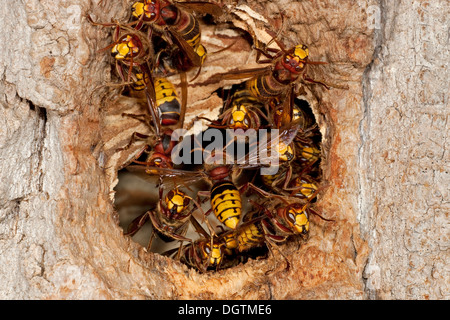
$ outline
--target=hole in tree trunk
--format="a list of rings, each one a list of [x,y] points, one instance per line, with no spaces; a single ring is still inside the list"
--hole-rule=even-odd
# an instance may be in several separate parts
[[[321,283],[334,272],[334,262],[341,261],[342,249],[330,253],[330,249],[345,243],[346,234],[351,233],[354,223],[350,210],[339,216],[340,201],[333,203],[331,199],[345,192],[346,170],[341,170],[343,161],[339,157],[340,140],[339,130],[342,122],[335,122],[340,117],[335,114],[340,102],[350,95],[340,90],[325,91],[320,85],[308,84],[295,100],[296,104],[304,104],[302,100],[307,102],[318,125],[317,140],[321,139],[320,153],[321,159],[316,163],[318,170],[312,175],[320,178],[322,189],[317,202],[313,202],[313,207],[327,218],[337,218],[339,223],[326,222],[315,216],[311,216],[311,236],[302,246],[298,247],[299,237],[293,237],[293,241],[289,241],[273,251],[275,259],[269,254],[269,259],[254,260],[217,272],[208,272],[203,279],[216,279],[231,273],[251,272],[257,279],[263,279],[265,272],[280,266],[277,270],[284,273],[284,255],[288,258],[297,277],[304,283]],[[220,89],[229,90],[231,85],[242,83],[242,80],[221,82],[217,84],[199,85],[213,75],[235,69],[262,67],[255,63],[255,52],[251,50],[247,35],[243,30],[263,30],[271,27],[261,25],[253,26],[244,24],[241,16],[229,15],[216,25],[202,25],[202,41],[212,52],[233,44],[228,50],[208,57],[199,77],[188,86],[188,110],[185,121],[185,127],[191,125],[194,118],[199,115],[216,120],[223,105]],[[120,116],[122,112],[139,114],[147,111],[146,103],[135,97],[120,96],[106,107],[105,127],[113,129],[104,140],[109,142],[105,147],[106,167],[116,169],[111,178],[117,176],[117,170],[128,164],[143,147],[144,142],[138,142],[127,151],[115,152],[116,149],[125,146],[134,132],[145,134],[151,133],[144,124],[129,118]],[[296,37],[290,30],[280,33],[280,39],[288,48],[299,42],[310,44],[310,53],[313,60],[330,61],[329,65],[310,68],[315,79],[336,81],[342,75],[348,75],[347,71],[352,69],[345,62],[341,65],[333,63],[332,59],[340,61],[334,54],[335,50],[326,50],[327,46],[310,38],[307,30]],[[146,181],[140,187],[137,181],[132,182],[134,190],[122,192],[122,184],[131,177],[128,171],[119,171],[118,177],[120,182],[115,189],[115,199],[116,209],[120,210],[121,227],[126,228],[134,217],[121,214],[125,206],[133,207],[135,216],[155,205],[158,199],[158,195],[150,197],[143,190],[152,188],[156,191],[156,181],[149,185]],[[158,254],[147,253],[139,257],[145,261],[148,257],[164,270],[187,270],[180,263],[163,258]],[[132,239],[146,247],[151,231],[151,224],[147,223]],[[338,271],[335,278],[342,277],[354,268],[346,261],[346,267]],[[174,84],[179,92],[179,76],[168,77]],[[159,248],[156,238],[152,251],[161,252],[169,248]],[[286,297],[286,294],[276,290],[269,295]],[[325,254],[330,254],[328,260],[322,261]],[[279,24],[274,22],[273,29],[278,30]],[[194,76],[196,72],[190,72],[188,80]],[[129,193],[130,203],[124,195]],[[116,186],[117,181],[113,180],[111,186]],[[276,19],[278,15],[266,15]],[[259,187],[262,181],[255,180]],[[262,40],[266,44],[270,38]],[[206,201],[205,210],[210,205]],[[208,188],[207,184],[198,187]],[[211,214],[211,220],[217,219]]]

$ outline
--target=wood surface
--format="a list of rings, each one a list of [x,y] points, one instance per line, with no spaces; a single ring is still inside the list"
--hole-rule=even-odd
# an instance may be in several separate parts
[[[254,53],[242,35],[252,30],[263,43],[271,40],[264,30],[277,31],[281,26],[280,11],[286,20],[280,39],[288,47],[302,42],[309,46],[311,59],[329,64],[311,68],[311,76],[338,85],[348,85],[348,90],[333,88],[328,91],[317,85],[306,85],[304,95],[309,99],[323,135],[322,168],[328,187],[318,196],[317,209],[336,222],[330,223],[313,216],[310,239],[304,244],[291,243],[280,247],[292,264],[287,272],[280,254],[217,272],[200,274],[175,261],[147,251],[139,244],[124,236],[113,204],[118,171],[139,149],[138,145],[120,154],[114,150],[125,145],[134,131],[147,132],[143,124],[121,116],[122,112],[138,111],[145,107],[132,99],[120,97],[116,91],[101,86],[114,80],[109,54],[96,52],[111,43],[111,29],[91,26],[84,16],[89,12],[97,21],[128,20],[131,1],[114,0],[26,1],[4,0],[1,12],[0,91],[0,182],[0,299],[444,299],[449,299],[448,239],[449,185],[448,97],[449,87],[448,59],[449,55],[448,19],[449,7],[448,1],[339,1],[335,0],[291,1],[222,1],[227,11],[214,25],[206,25],[201,39],[212,52],[236,41],[230,49],[209,58],[200,77],[190,84],[187,119],[201,112],[208,116],[215,115],[222,102],[212,93],[225,83],[196,87],[210,75],[232,68],[255,66]]]

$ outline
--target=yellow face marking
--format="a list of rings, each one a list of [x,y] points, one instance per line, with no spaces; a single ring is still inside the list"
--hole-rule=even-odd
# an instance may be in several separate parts
[[[303,185],[302,183],[302,188],[300,191],[302,194],[308,198],[312,196],[318,188],[317,187],[315,184],[304,183]]]
[[[130,49],[126,43],[119,43],[112,48],[112,52],[115,56],[116,59],[123,59],[129,54],[130,50]]]
[[[309,230],[309,219],[307,214],[305,210],[306,210],[307,205],[306,205],[301,208],[293,208],[289,209],[289,214],[290,214],[292,218],[288,219],[289,223],[291,223],[295,233],[302,234],[307,233]],[[292,221],[290,220],[293,219]]]
[[[248,122],[246,119],[247,114],[247,110],[244,105],[238,105],[240,106],[235,105],[232,109],[231,114],[232,114],[232,118],[231,122],[232,126],[233,127],[237,129],[247,129],[248,127]]]
[[[142,2],[137,2],[132,5],[132,13],[134,17],[139,18],[144,12],[144,3]]]
[[[137,46],[133,41],[133,39],[129,39],[131,40],[127,42],[128,47],[132,50],[133,53],[137,53],[139,50],[138,44]]]
[[[294,55],[299,58],[299,59],[304,60],[309,56],[309,50],[306,45],[296,45],[294,49]]]
[[[217,244],[213,244],[212,255],[211,253],[211,258],[216,259],[220,259],[221,257],[221,253],[220,246]]]
[[[287,150],[288,146],[285,143],[281,142],[277,145],[277,152],[281,154],[284,154]]]
[[[282,161],[288,161],[292,159],[293,155],[293,151],[291,146],[286,144],[282,142],[281,142],[277,145],[276,149],[279,154],[279,159]]]
[[[296,215],[296,221],[294,227],[295,231],[298,233],[304,233],[309,231],[309,222],[308,218],[305,213],[300,214]]]
[[[294,107],[293,110],[293,114],[292,121],[295,121],[301,118],[302,118],[302,114],[299,108],[298,107]]]
[[[211,251],[210,244],[208,243],[207,242],[206,246],[203,251],[204,257],[207,258],[209,257],[209,261],[210,265],[217,265],[221,262],[223,254],[222,253],[222,249],[220,244],[213,244],[213,247]]]
[[[119,60],[123,59],[128,58],[129,55],[134,56],[138,54],[140,49],[138,45],[134,42],[132,37],[129,35],[127,35],[126,38],[122,39],[120,43],[116,44],[112,49],[111,51],[115,58]]]
[[[239,106],[235,106],[232,108],[232,112],[233,118],[235,121],[239,121],[240,122],[244,121],[245,116],[247,112],[245,106],[241,105]]]
[[[182,192],[181,192],[177,189],[175,189],[175,190],[167,195],[165,199],[166,205],[169,210],[172,210],[176,205],[177,209],[177,213],[181,213],[185,208],[186,195]],[[170,198],[169,195],[173,195]]]

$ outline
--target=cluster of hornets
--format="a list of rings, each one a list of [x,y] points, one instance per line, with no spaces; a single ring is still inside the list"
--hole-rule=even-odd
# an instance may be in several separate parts
[[[195,165],[174,165],[171,154],[180,143],[171,138],[174,130],[183,126],[187,102],[188,87],[187,72],[193,70],[196,79],[207,56],[207,50],[202,44],[198,14],[216,17],[223,13],[223,5],[202,1],[140,0],[132,4],[130,22],[97,23],[87,14],[87,19],[93,25],[113,28],[113,44],[99,51],[109,50],[114,59],[116,69],[123,85],[141,97],[148,109],[145,114],[122,114],[148,124],[151,134],[133,133],[128,144],[119,150],[125,150],[138,140],[145,140],[145,146],[126,168],[137,175],[156,178],[159,198],[154,207],[135,218],[124,231],[125,235],[133,236],[147,223],[151,223],[153,231],[148,245],[149,251],[155,235],[166,242],[177,243],[176,247],[161,253],[178,260],[201,273],[235,266],[251,258],[260,259],[277,251],[286,259],[286,269],[290,264],[280,245],[290,239],[307,241],[310,228],[310,217],[314,214],[327,221],[312,207],[321,188],[320,151],[320,133],[308,103],[296,97],[300,87],[306,83],[320,84],[329,90],[328,84],[308,78],[306,71],[308,65],[325,64],[309,60],[308,46],[300,44],[288,49],[278,39],[279,33],[273,32],[272,41],[281,49],[273,49],[253,38],[257,61],[263,67],[230,71],[208,78],[209,82],[242,79],[241,83],[222,90],[223,108],[217,119],[201,118],[212,128],[221,130],[278,129],[276,136],[271,135],[266,142],[258,141],[278,157],[276,174],[262,176],[261,171],[266,165],[256,161],[243,163],[234,158],[231,162],[215,163],[205,162]],[[167,80],[169,75],[180,75],[179,94],[175,85]],[[189,196],[188,191],[197,180],[205,184]],[[196,135],[190,135],[181,141],[196,141]],[[187,228],[192,228],[196,237],[187,237]],[[205,150],[200,141],[192,150]],[[221,155],[217,150],[209,156]],[[278,141],[274,148],[269,141]],[[222,157],[230,157],[224,152]]]

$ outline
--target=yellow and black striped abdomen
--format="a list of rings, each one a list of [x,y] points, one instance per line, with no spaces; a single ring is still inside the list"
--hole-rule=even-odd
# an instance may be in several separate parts
[[[273,185],[276,180],[278,180],[278,183],[281,179],[282,181],[286,175],[287,169],[287,167],[282,165],[278,167],[278,169],[275,174],[271,175],[260,175],[262,183],[267,187],[272,188]]]
[[[273,175],[261,175],[261,179],[264,185],[268,187],[271,187],[273,182],[280,176],[277,174]]]
[[[266,101],[273,98],[278,96],[283,93],[286,89],[286,85],[281,84],[270,74],[264,74],[256,77],[252,79],[247,81],[247,88],[252,94],[256,98],[261,101]]]
[[[237,238],[238,240],[238,251],[241,252],[246,251],[250,249],[258,246],[265,241],[264,234],[260,225],[255,223],[253,223],[243,228],[241,232],[239,233]]]
[[[233,94],[232,99],[232,105],[236,105],[253,106],[263,107],[263,106],[259,101],[252,93],[249,89],[244,89],[238,91]]]
[[[239,192],[235,185],[229,181],[219,181],[212,186],[211,193],[211,205],[214,213],[218,220],[224,224],[228,227],[232,229],[236,229],[241,217],[242,200]]]
[[[174,85],[166,79],[162,78],[156,78],[155,81],[156,105],[157,105],[162,125],[172,125],[177,124],[180,119],[181,109],[181,105],[180,100],[176,92]]]
[[[195,51],[200,43],[200,29],[198,20],[190,13],[186,12],[182,12],[182,15],[177,26],[176,27],[178,32],[181,36]]]

